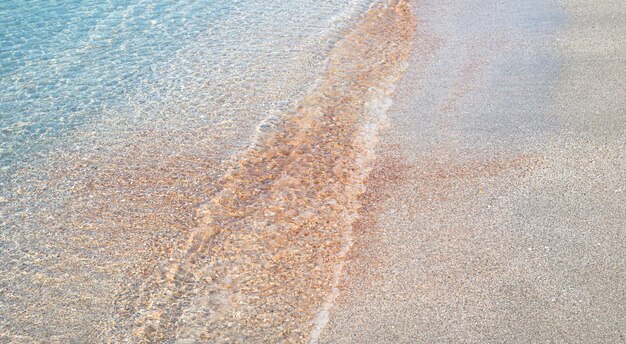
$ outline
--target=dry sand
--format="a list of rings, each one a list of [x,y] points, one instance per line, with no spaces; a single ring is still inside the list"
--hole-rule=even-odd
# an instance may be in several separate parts
[[[370,176],[361,214],[340,295],[319,343],[626,343],[626,67],[626,1],[548,0],[424,0],[415,2],[414,8],[419,24],[409,71],[399,86],[390,113],[391,127],[384,133],[379,148],[379,163]]]

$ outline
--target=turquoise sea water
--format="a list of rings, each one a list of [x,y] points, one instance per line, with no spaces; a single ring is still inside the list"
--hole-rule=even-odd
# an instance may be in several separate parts
[[[233,9],[232,5],[209,2],[165,2],[155,5],[149,2],[113,1],[109,2],[93,1],[6,1],[1,4],[0,46],[2,50],[0,76],[1,101],[0,106],[2,134],[2,163],[7,164],[20,159],[28,159],[28,152],[47,139],[60,136],[78,126],[92,122],[108,107],[121,100],[140,83],[155,77],[154,69],[168,61],[188,42],[194,39],[212,21],[228,16]]]
[[[171,111],[191,117],[204,113],[208,116],[222,115],[242,105],[258,109],[266,101],[289,103],[293,97],[320,67],[324,52],[337,33],[363,9],[364,1],[351,2],[298,1],[284,2],[249,1],[164,1],[156,3],[149,1],[3,1],[0,5],[0,160],[5,168],[15,162],[29,160],[29,156],[43,144],[55,138],[63,137],[76,128],[97,123],[104,115],[125,121],[130,125],[142,125],[150,119],[163,117],[164,107],[172,107]],[[280,100],[257,98],[257,104],[242,104],[249,95],[256,96],[264,92],[281,92]]]
[[[23,1],[7,0],[0,2],[0,277],[0,342],[99,342],[125,330],[125,302],[133,299],[140,282],[182,238],[193,217],[193,209],[207,199],[229,156],[246,148],[264,122],[289,110],[321,77],[329,50],[345,30],[371,5],[371,0],[225,1],[112,1]]]

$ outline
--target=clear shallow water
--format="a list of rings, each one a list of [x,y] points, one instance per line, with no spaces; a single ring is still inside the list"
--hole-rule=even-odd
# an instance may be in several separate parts
[[[9,314],[0,318],[0,341],[35,342],[101,341],[107,333],[122,331],[111,320],[114,314],[124,317],[123,300],[132,299],[142,280],[181,243],[193,220],[194,209],[215,191],[215,181],[223,172],[223,161],[249,144],[260,122],[289,110],[320,79],[329,50],[342,34],[368,7],[371,1],[274,1],[164,1],[157,4],[147,1],[4,1],[0,3],[0,242],[0,314]]]
[[[228,116],[248,110],[277,110],[277,105],[286,106],[302,91],[320,69],[325,53],[339,31],[363,9],[364,0],[350,2],[297,1],[268,3],[263,1],[197,1],[189,2],[165,1],[155,4],[150,1],[40,1],[5,1],[0,4],[0,150],[3,167],[28,159],[39,144],[70,134],[76,127],[96,124],[106,115],[106,121],[121,120],[127,126],[140,126],[169,116],[168,111],[192,120],[203,115],[213,117]]]
[[[196,37],[212,21],[225,18],[234,8],[226,3],[220,5],[209,2],[167,2],[157,5],[146,2],[115,1],[107,3],[98,1],[23,2],[11,1],[1,3],[0,46],[2,50],[0,71],[2,144],[3,164],[11,163],[19,158],[28,159],[26,150],[48,138],[62,135],[76,126],[94,121],[102,110],[113,105],[134,89],[139,81],[147,80],[155,67],[167,62],[183,45]]]

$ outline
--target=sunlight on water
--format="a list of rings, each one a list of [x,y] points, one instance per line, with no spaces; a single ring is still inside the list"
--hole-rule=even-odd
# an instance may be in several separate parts
[[[268,168],[296,174],[319,172],[321,177],[336,173],[338,166],[325,166],[346,158],[341,168],[352,168],[356,138],[365,95],[371,96],[363,85],[383,85],[386,75],[403,53],[399,42],[378,35],[377,48],[366,52],[361,46],[336,50],[336,44],[370,7],[370,0],[334,1],[162,1],[68,1],[4,1],[0,3],[0,227],[0,314],[10,315],[0,317],[0,341],[100,342],[113,335],[128,338],[205,334],[194,319],[192,303],[197,293],[164,285],[158,272],[176,265],[193,268],[195,263],[178,257],[179,252],[187,252],[196,226],[208,217],[199,206],[224,195],[224,188],[246,190],[270,175],[243,175],[239,182],[223,177],[245,158],[262,173]],[[302,136],[298,147],[319,147],[301,162],[318,161],[320,169],[306,171],[297,166],[268,163],[263,156],[276,160],[275,151],[264,151],[270,136],[281,149],[294,150],[291,133]],[[315,131],[303,133],[297,130],[305,122],[282,122],[299,102],[301,111],[318,111],[312,101],[318,101],[324,112],[347,115],[342,123],[306,117],[307,125],[321,125]],[[379,30],[395,38],[395,19],[373,25],[351,38],[353,43]],[[322,92],[355,92],[344,104],[326,104]],[[160,312],[180,320],[152,329],[148,318]],[[167,288],[173,288],[178,308],[157,307]],[[327,286],[334,248],[328,252],[328,263],[320,272],[320,285]],[[276,190],[267,193],[268,205],[278,201],[284,191]],[[371,68],[360,74],[358,60],[371,59]],[[348,142],[345,153],[325,143]],[[256,137],[258,150],[243,152]],[[261,206],[252,220],[260,222],[265,210]],[[307,197],[318,197],[320,190],[311,190]],[[334,181],[320,180],[320,185],[333,186]],[[309,305],[321,306],[319,297]],[[336,61],[351,62],[348,68]]]
[[[0,76],[0,106],[2,133],[2,163],[7,164],[16,159],[29,160],[28,150],[37,149],[35,145],[48,138],[62,135],[76,126],[96,121],[104,108],[113,106],[134,89],[139,81],[145,81],[154,76],[153,69],[167,62],[188,42],[205,30],[208,23],[226,19],[234,6],[217,7],[213,1],[195,2],[191,4],[172,2],[154,5],[150,2],[110,1],[64,1],[58,2],[38,1],[4,1],[0,6],[0,46],[2,50]]]
[[[140,127],[157,120],[168,120],[169,112],[193,120],[204,115],[208,117],[242,115],[243,110],[265,108],[289,104],[321,66],[325,52],[337,33],[352,19],[364,9],[356,3],[343,4],[318,1],[299,1],[295,3],[268,3],[264,1],[198,1],[190,2],[168,1],[124,1],[81,1],[39,2],[5,1],[0,4],[0,123],[2,164],[5,168],[16,161],[28,161],[33,150],[42,149],[41,144],[68,135],[76,127],[94,126],[103,119],[121,121],[126,126]],[[309,73],[300,76],[299,68],[306,68]]]

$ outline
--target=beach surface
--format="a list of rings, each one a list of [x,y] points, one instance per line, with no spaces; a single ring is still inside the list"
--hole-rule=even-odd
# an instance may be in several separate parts
[[[0,100],[0,343],[626,343],[626,126],[626,5],[621,1],[559,0],[358,0],[153,2],[124,0],[112,2],[84,1],[32,5],[8,0],[0,9]]]
[[[368,180],[360,219],[353,232],[355,243],[349,255],[340,294],[319,343],[626,343],[626,98],[626,3],[618,1],[545,0],[513,1],[424,0],[414,2],[413,10],[418,21],[412,56],[407,73],[399,85],[389,115],[391,127],[383,133],[378,150],[378,161]]]

